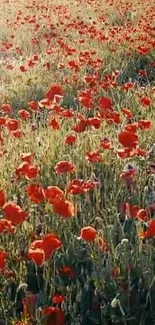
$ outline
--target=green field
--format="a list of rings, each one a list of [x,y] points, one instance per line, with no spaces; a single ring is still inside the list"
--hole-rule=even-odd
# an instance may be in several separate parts
[[[155,4],[153,0],[71,0],[40,0],[0,0],[0,325],[116,325],[155,325],[155,145]]]

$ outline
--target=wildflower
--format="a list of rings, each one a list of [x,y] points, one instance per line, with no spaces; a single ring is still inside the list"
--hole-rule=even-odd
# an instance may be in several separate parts
[[[88,121],[85,119],[81,119],[77,124],[72,127],[72,130],[78,133],[81,133],[85,131],[88,125]]]
[[[137,218],[140,220],[145,222],[149,220],[148,216],[148,212],[144,209],[140,209],[137,213]]]
[[[45,253],[43,249],[37,248],[36,249],[32,250],[34,249],[29,249],[28,254],[29,258],[30,258],[34,261],[36,265],[40,267],[44,264],[45,260]]]
[[[141,97],[140,102],[143,106],[147,106],[146,107],[151,105],[152,103],[151,99],[147,96],[142,96],[144,97]]]
[[[0,190],[0,207],[2,208],[4,206],[6,199],[6,194],[4,190]]]
[[[3,207],[4,216],[7,220],[12,222],[12,225],[16,226],[17,225],[25,221],[28,217],[28,213],[22,210],[20,206],[13,202],[6,202]]]
[[[12,222],[5,219],[0,219],[0,234],[7,232],[12,233],[14,233],[15,232],[15,228],[12,224]]]
[[[59,271],[59,275],[65,277],[73,278],[75,275],[75,271],[70,267],[64,266],[66,267],[61,268]]]
[[[65,140],[65,144],[72,145],[76,142],[77,138],[75,134],[71,134],[67,136],[66,136]]]
[[[62,85],[57,84],[53,84],[55,85],[52,85],[49,89],[46,94],[46,98],[52,101],[53,100],[55,95],[59,95],[62,96],[63,94],[63,90],[61,86]]]
[[[89,163],[95,163],[100,162],[102,161],[102,157],[99,151],[100,150],[92,151],[92,150],[88,152],[87,151],[86,158]]]
[[[44,191],[46,199],[50,202],[49,203],[54,205],[55,204],[60,202],[60,201],[64,200],[64,193],[59,187],[55,186],[48,186]]]
[[[101,97],[99,100],[98,104],[101,110],[103,111],[104,110],[105,111],[109,109],[112,109],[112,102],[111,98],[107,97]]]
[[[64,313],[61,308],[57,307],[47,307],[43,309],[43,313],[46,317],[46,319],[44,323],[44,325],[52,325],[50,324],[57,325],[63,325],[65,324]]]
[[[139,128],[143,130],[149,130],[151,127],[151,121],[150,120],[146,120],[142,119],[138,121]]]
[[[123,147],[131,149],[136,148],[136,147],[138,143],[138,137],[135,133],[128,131],[121,131],[119,134],[118,138],[119,144],[120,142],[123,146]]]
[[[18,129],[19,123],[16,119],[14,119],[8,118],[5,123],[5,125],[9,130],[10,131],[14,131]]]
[[[58,203],[55,203],[53,208],[55,213],[56,213],[65,218],[69,218],[74,217],[75,213],[74,205],[69,201],[67,200],[62,200]]]
[[[18,113],[19,117],[24,120],[28,120],[30,118],[31,114],[26,110],[19,110]]]
[[[32,101],[30,102],[28,102],[29,107],[31,110],[31,111],[35,112],[39,112],[39,107],[38,102]]]
[[[32,202],[37,203],[41,203],[44,199],[44,191],[42,187],[40,185],[36,184],[32,184],[28,186],[26,190],[29,197]]]
[[[62,246],[62,242],[60,240],[55,234],[51,233],[52,234],[47,234],[43,237],[42,244],[42,248],[44,251],[45,255],[45,259],[49,259],[54,251],[58,250]]]
[[[55,170],[57,174],[63,174],[68,172],[72,173],[76,171],[76,165],[71,163],[72,162],[65,161],[61,161],[55,166]]]
[[[101,118],[97,117],[92,117],[94,118],[88,118],[88,125],[93,126],[94,129],[99,129],[101,125],[101,121],[102,122]]]
[[[63,301],[64,303],[65,297],[64,295],[55,295],[52,299],[53,303],[58,304],[58,305],[62,303]]]
[[[5,267],[6,263],[6,259],[8,255],[6,252],[1,249],[0,250],[0,271],[2,271]]]
[[[88,226],[81,229],[81,234],[80,239],[85,240],[83,241],[88,241],[92,242],[95,241],[97,235],[97,231],[92,227],[90,226]]]
[[[12,113],[12,106],[9,104],[3,104],[2,106],[2,110],[3,112],[8,114]]]
[[[54,130],[59,130],[61,128],[59,120],[55,117],[54,117],[50,120],[49,124],[50,128]]]

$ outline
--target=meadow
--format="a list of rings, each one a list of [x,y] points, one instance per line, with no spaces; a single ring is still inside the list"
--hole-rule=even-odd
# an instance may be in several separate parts
[[[141,325],[155,325],[155,320],[155,70],[155,4],[153,0],[39,0],[0,0],[0,325]]]

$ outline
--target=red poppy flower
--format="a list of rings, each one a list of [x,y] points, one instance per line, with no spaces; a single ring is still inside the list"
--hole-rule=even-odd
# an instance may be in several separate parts
[[[70,61],[69,60],[68,64],[70,68],[76,72],[80,71],[79,70],[79,62],[77,62],[74,60]]]
[[[147,96],[143,96],[142,98],[141,96],[140,103],[144,106],[150,106],[152,103],[151,99]]]
[[[23,119],[24,120],[28,120],[31,116],[31,114],[26,110],[19,110],[18,113],[19,117]]]
[[[137,218],[140,220],[145,222],[149,220],[147,211],[144,209],[140,209],[137,214]]]
[[[127,91],[133,88],[134,88],[135,84],[132,82],[128,82],[124,83],[124,85],[122,87],[123,89]]]
[[[54,130],[59,130],[61,128],[59,120],[55,117],[54,117],[50,120],[49,124],[50,128]]]
[[[87,192],[95,188],[98,184],[98,182],[92,181],[91,180],[85,181],[81,179],[73,179],[69,184],[67,187],[67,192],[68,192],[73,195],[82,194]]]
[[[67,190],[70,194],[75,195],[84,193],[84,180],[76,179],[75,179],[71,181],[67,188]]]
[[[70,118],[74,117],[75,114],[72,108],[70,109],[65,109],[59,114],[63,117],[66,118]]]
[[[133,115],[131,111],[129,110],[131,109],[125,108],[123,109],[122,110],[122,111],[124,114],[128,119],[132,119],[133,117]]]
[[[94,163],[101,162],[102,161],[102,157],[99,151],[99,150],[95,151],[89,151],[86,155],[86,159],[89,161],[87,162]]]
[[[47,319],[45,320],[44,325],[64,325],[65,323],[64,312],[58,307],[48,307],[43,310],[44,315],[47,315]]]
[[[55,307],[47,306],[49,307],[45,307],[43,310],[43,314],[46,315],[50,315],[55,309]]]
[[[69,201],[67,200],[63,200],[58,203],[55,203],[54,206],[54,212],[65,218],[69,218],[74,217],[75,213],[74,205]]]
[[[31,179],[33,179],[37,177],[39,173],[40,169],[39,167],[31,165],[29,165],[27,171],[25,175],[26,178],[30,180]]]
[[[63,90],[61,86],[62,85],[56,84],[54,86],[53,84],[47,92],[45,96],[46,98],[52,101],[54,100],[55,95],[58,95],[63,96]]]
[[[0,234],[7,232],[14,233],[15,231],[15,229],[13,225],[12,226],[12,222],[5,219],[0,219]]]
[[[71,268],[66,266],[62,268],[59,270],[59,275],[65,277],[73,278],[75,275],[75,271]]]
[[[60,116],[63,116],[61,115],[64,111],[63,107],[60,106],[56,104],[53,104],[51,107],[53,113],[55,113]]]
[[[148,229],[145,233],[145,237],[152,238],[154,238],[155,236],[155,219],[153,219],[149,222]]]
[[[138,156],[142,156],[146,157],[147,155],[147,151],[141,148],[137,147],[135,151],[134,152],[135,155]]]
[[[47,234],[43,237],[42,244],[42,249],[44,250],[45,254],[45,258],[46,260],[49,259],[54,251],[59,249],[62,245],[62,243],[56,235],[51,233],[52,234]]]
[[[65,299],[65,296],[63,295],[55,295],[52,299],[53,303],[57,304],[61,304]]]
[[[48,201],[52,204],[54,204],[58,203],[63,200],[64,200],[64,193],[59,187],[55,186],[50,186],[46,188],[44,192],[45,192],[45,196]]]
[[[19,67],[20,71],[22,72],[26,72],[27,70],[23,65]]]
[[[73,173],[76,171],[76,165],[71,163],[67,161],[61,161],[55,166],[55,170],[57,174],[63,174],[68,172]]]
[[[99,182],[90,180],[86,180],[88,181],[84,181],[83,188],[84,188],[84,192],[87,192],[95,188],[99,185]]]
[[[112,108],[112,102],[111,98],[107,97],[101,97],[98,102],[98,104],[100,108],[102,111],[111,110]]]
[[[0,126],[4,126],[6,121],[6,118],[1,116],[0,119]]]
[[[136,50],[137,50],[138,53],[142,55],[147,55],[149,51],[149,48],[145,46],[139,45]]]
[[[127,131],[123,131],[119,133],[118,140],[125,148],[127,148],[131,149],[136,148],[136,147],[138,143],[138,137],[135,133]]]
[[[130,157],[134,154],[133,153],[132,149],[128,148],[125,148],[121,149],[117,149],[117,151],[116,152],[118,157],[122,159],[125,159]]]
[[[30,102],[28,102],[28,104],[30,108],[33,112],[39,112],[39,107],[38,102],[32,101]]]
[[[72,127],[72,130],[76,132],[77,133],[81,133],[85,131],[88,125],[88,121],[85,119],[81,119],[76,125]]]
[[[36,63],[32,61],[34,60],[30,59],[29,59],[27,63],[28,67],[30,67],[30,68],[34,66]]]
[[[15,172],[18,177],[21,175],[26,175],[27,172],[29,167],[29,163],[25,161],[23,162],[19,165],[20,166],[16,168]]]
[[[125,204],[126,208],[126,211],[128,215],[128,217],[133,219],[137,218],[137,215],[139,210],[138,206],[134,205],[131,205],[128,203]]]
[[[120,176],[120,178],[125,179],[123,180],[128,180],[134,178],[134,177],[136,174],[136,170],[134,169],[130,169],[123,171]]]
[[[2,110],[3,112],[8,114],[12,113],[12,108],[10,104],[3,104],[2,106]]]
[[[112,149],[112,144],[110,140],[107,138],[103,138],[105,139],[101,139],[100,142],[100,148],[107,149]]]
[[[26,190],[29,197],[32,202],[37,203],[41,203],[44,199],[45,196],[43,188],[40,185],[36,184],[32,184],[28,186]]]
[[[138,123],[134,122],[136,123],[127,124],[125,127],[125,130],[131,132],[135,133],[138,129]]]
[[[72,145],[76,142],[77,138],[75,134],[71,134],[67,136],[66,136],[65,140],[65,144]]]
[[[28,162],[30,165],[32,163],[33,157],[33,153],[29,152],[31,153],[22,153],[21,156],[21,160],[25,162]]]
[[[0,250],[0,271],[4,270],[6,263],[6,259],[8,254],[4,251],[1,249]]]
[[[30,249],[34,250],[38,248],[42,249],[43,244],[43,240],[39,240],[41,239],[37,240],[37,239],[33,241],[30,246]]]
[[[40,169],[39,167],[35,166],[32,165],[28,162],[29,161],[32,159],[32,157],[30,157],[26,156],[24,161],[20,164],[18,168],[17,167],[15,172],[18,177],[22,175],[23,175],[28,179],[32,179],[38,176]],[[25,160],[29,160],[27,161]]]
[[[78,97],[78,99],[81,105],[85,107],[84,108],[88,109],[89,110],[93,108],[93,104],[92,95],[90,91],[89,90],[87,91],[82,91]]]
[[[2,208],[5,203],[6,199],[6,194],[4,190],[0,190],[0,207]]]
[[[18,129],[19,123],[16,119],[14,119],[8,118],[5,123],[5,125],[9,130],[10,131],[14,131]]]
[[[20,206],[13,202],[6,202],[3,207],[4,217],[8,220],[12,222],[12,225],[17,225],[23,222],[27,219],[28,215],[28,213],[22,210]]]
[[[94,118],[88,118],[88,125],[92,126],[96,129],[99,129],[101,125],[102,121],[101,118],[97,117],[92,117]]]
[[[105,242],[103,238],[99,237],[97,239],[97,243],[100,250],[104,252],[105,252],[109,251],[109,247],[107,243]]]
[[[47,109],[51,109],[52,107],[52,102],[47,98],[44,99],[39,102],[39,106],[42,108],[45,107]]]
[[[35,54],[34,56],[33,54],[32,60],[37,61],[39,60],[39,56]]]
[[[38,267],[40,267],[44,264],[45,260],[45,253],[43,249],[37,248],[36,249],[32,250],[34,249],[29,249],[28,253],[28,257],[33,260]]]
[[[139,70],[139,75],[143,77],[147,76],[147,74],[146,70]]]
[[[142,119],[138,121],[139,128],[143,130],[147,130],[151,128],[151,121],[150,120],[146,120]]]
[[[44,68],[45,66],[47,70],[50,71],[50,66],[51,66],[49,61],[47,61],[43,66]]]
[[[92,227],[90,226],[88,226],[81,229],[81,234],[80,238],[85,241],[91,241],[89,242],[95,241],[97,235],[97,231]]]
[[[21,138],[22,134],[23,134],[21,129],[18,129],[14,131],[11,131],[11,135],[15,137],[16,138]]]

